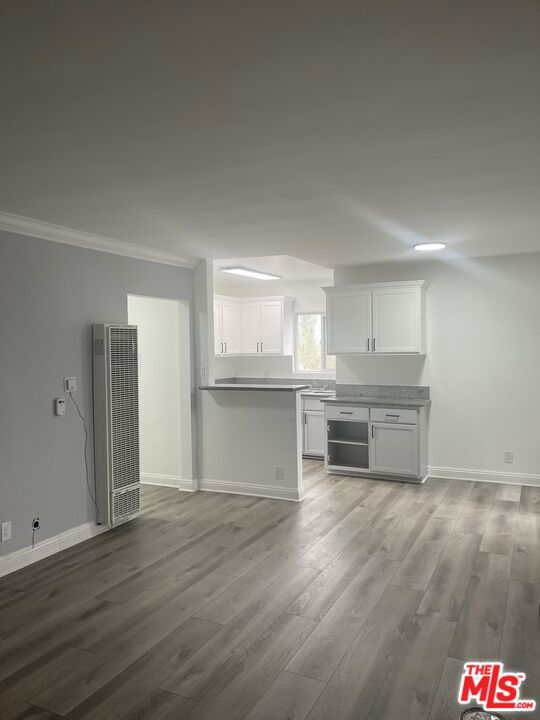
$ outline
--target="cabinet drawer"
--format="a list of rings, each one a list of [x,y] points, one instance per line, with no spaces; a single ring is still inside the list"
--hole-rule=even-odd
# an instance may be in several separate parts
[[[381,422],[416,425],[418,422],[417,411],[409,409],[371,408],[371,422]]]
[[[314,397],[304,396],[302,399],[303,406],[303,410],[324,412],[324,405],[320,398]]]
[[[342,420],[366,422],[369,420],[369,408],[365,407],[359,407],[348,405],[343,406],[335,405],[326,405],[326,418],[330,420]]]

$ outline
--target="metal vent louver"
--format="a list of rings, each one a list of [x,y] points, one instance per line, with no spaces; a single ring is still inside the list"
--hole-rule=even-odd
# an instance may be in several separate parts
[[[116,327],[110,329],[110,393],[112,442],[113,490],[117,490],[139,482],[139,448],[138,385],[137,329]]]
[[[138,379],[138,359],[137,328],[133,326],[107,325],[95,325],[93,342],[94,356],[94,420],[96,491],[100,521],[112,525],[130,518],[138,512],[140,496]]]
[[[113,498],[113,517],[117,520],[126,516],[130,516],[139,511],[140,503],[140,487],[134,487],[114,493]]]

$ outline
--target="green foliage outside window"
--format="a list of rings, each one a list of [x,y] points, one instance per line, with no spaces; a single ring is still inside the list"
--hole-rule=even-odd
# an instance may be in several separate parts
[[[323,370],[331,370],[335,369],[335,356],[327,356],[326,353],[324,333],[324,319],[321,313],[303,313],[297,315],[296,363],[296,370],[299,372],[319,372]]]
[[[319,314],[300,314],[298,318],[297,353],[297,370],[301,372],[314,371],[320,371],[322,366],[322,316]]]

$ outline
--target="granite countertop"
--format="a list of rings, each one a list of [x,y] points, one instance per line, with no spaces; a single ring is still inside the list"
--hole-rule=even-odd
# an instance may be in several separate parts
[[[212,390],[261,391],[284,391],[295,392],[307,389],[309,389],[309,385],[303,384],[289,384],[285,385],[271,384],[256,384],[226,383],[216,383],[218,384],[207,385],[198,387],[201,390]]]
[[[429,405],[431,401],[426,398],[383,397],[377,396],[365,396],[360,395],[356,396],[349,395],[341,396],[337,395],[332,398],[323,398],[320,400],[324,403],[342,405],[357,405],[375,407],[387,407],[416,408],[425,407]]]
[[[321,400],[333,398],[335,396],[335,392],[332,390],[324,391],[320,391],[312,389],[306,389],[301,392],[302,396],[309,397],[316,397],[321,399]]]

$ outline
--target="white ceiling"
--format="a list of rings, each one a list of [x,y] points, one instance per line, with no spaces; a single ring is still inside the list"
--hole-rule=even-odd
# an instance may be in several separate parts
[[[247,285],[262,282],[253,278],[222,273],[220,269],[230,267],[241,267],[277,275],[281,280],[289,282],[304,282],[311,281],[324,283],[325,282],[331,283],[333,279],[333,271],[319,265],[293,257],[285,255],[278,256],[248,257],[240,257],[214,260],[214,270],[217,275]],[[273,281],[264,281],[270,287]]]
[[[447,241],[452,255],[477,255],[540,250],[540,3],[536,0],[348,0],[181,0],[132,1],[14,0],[0,4],[1,111],[0,116],[0,210],[174,253],[211,257],[291,255],[326,266],[411,257],[410,244],[423,239]]]

